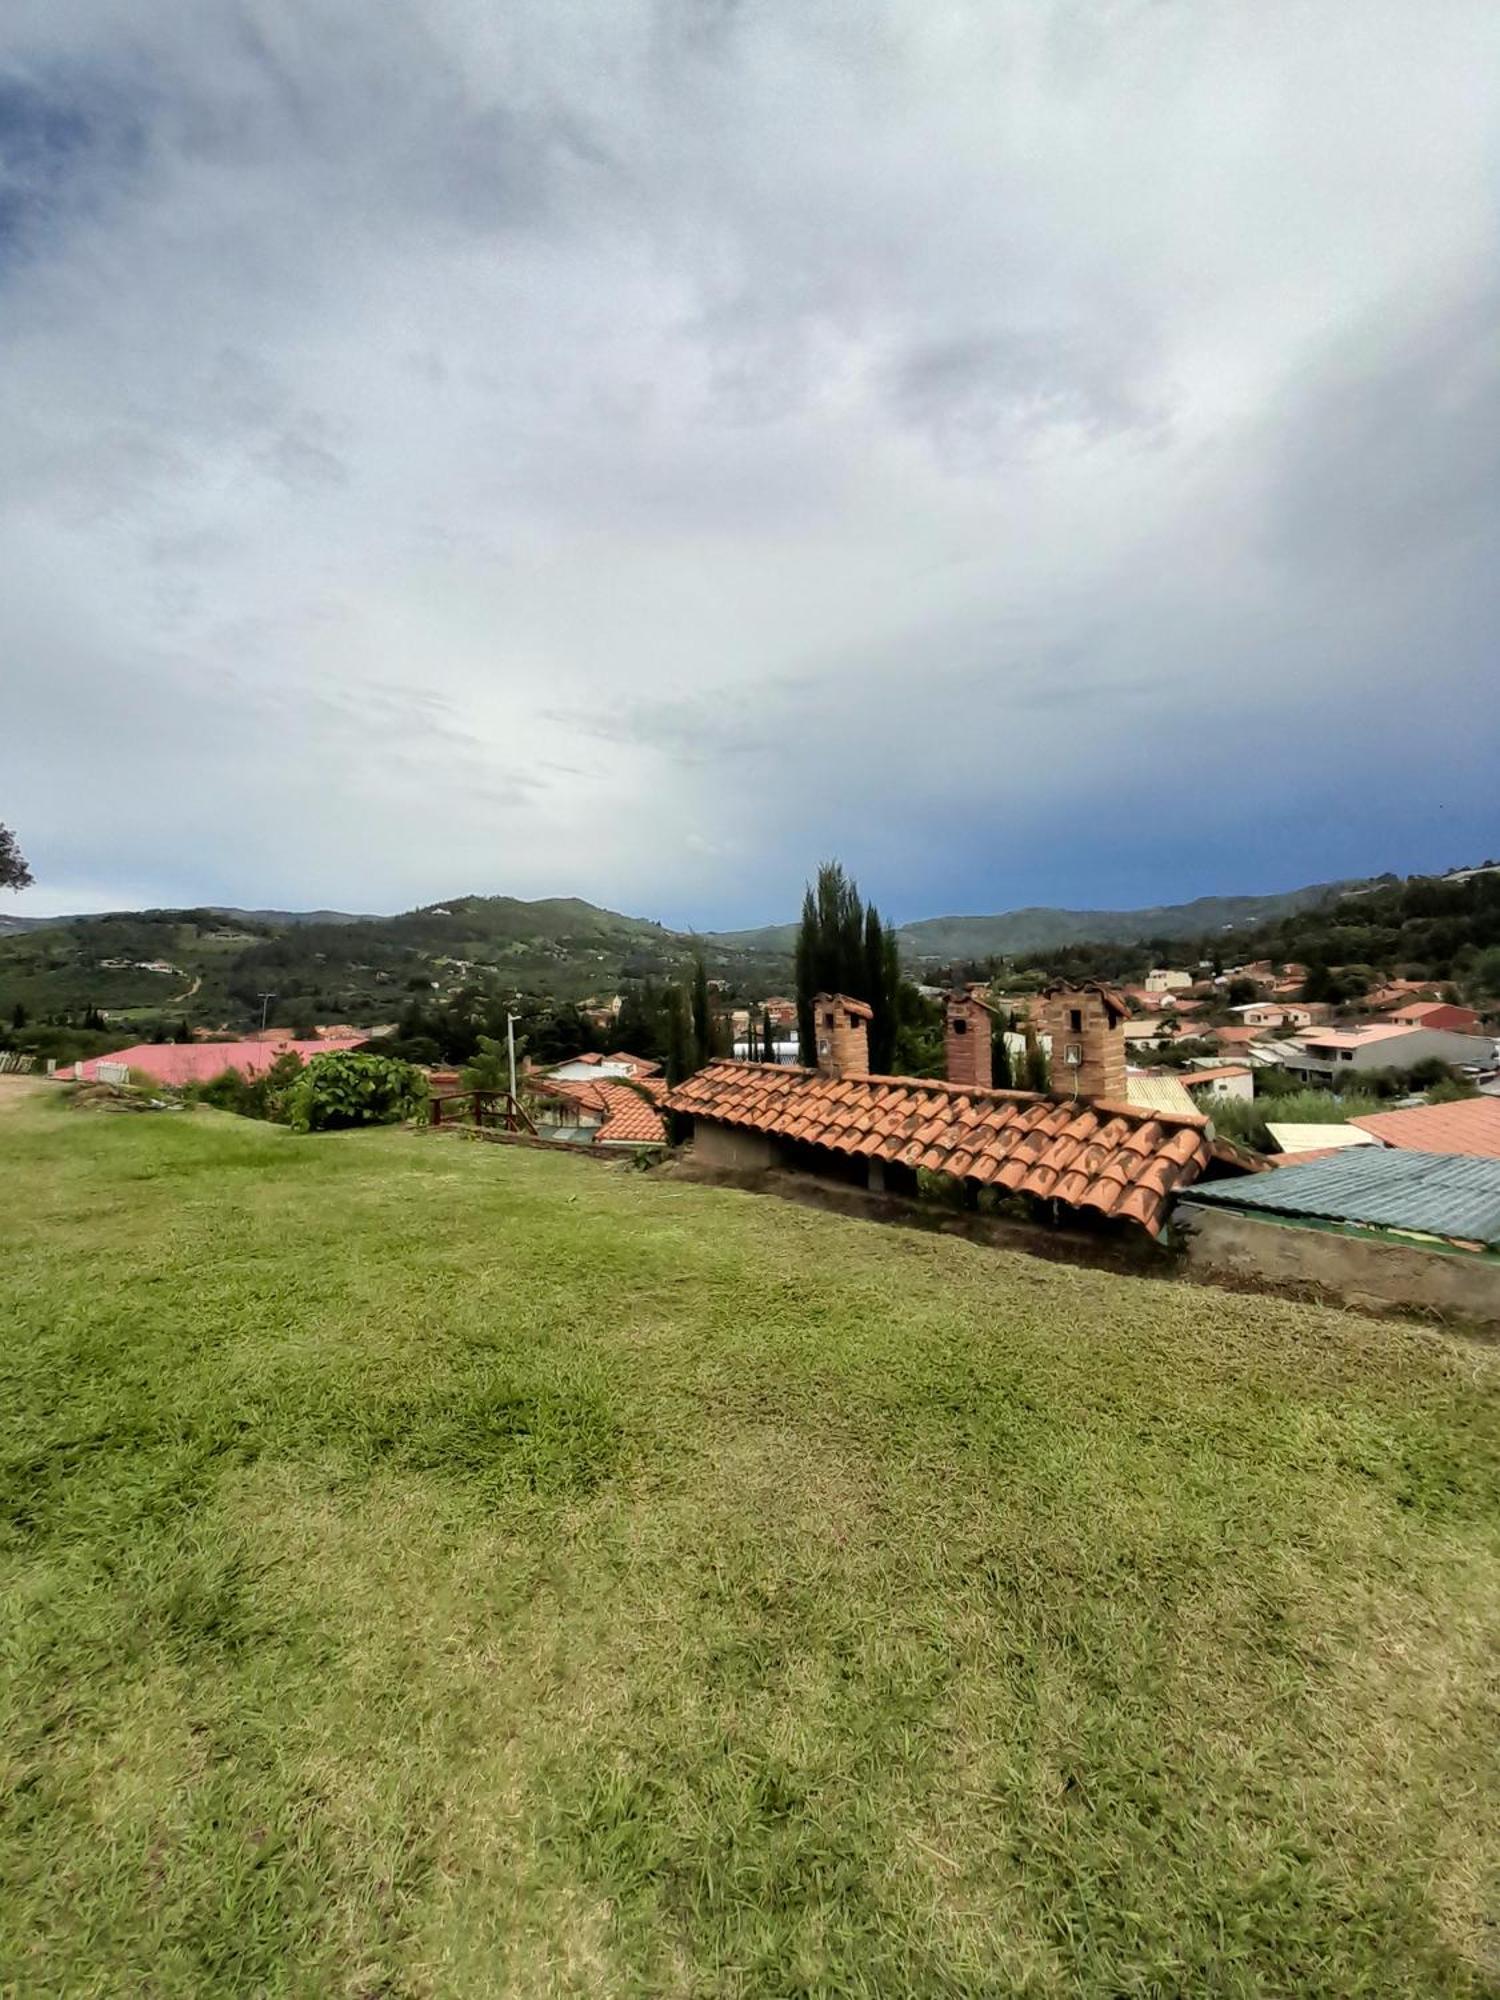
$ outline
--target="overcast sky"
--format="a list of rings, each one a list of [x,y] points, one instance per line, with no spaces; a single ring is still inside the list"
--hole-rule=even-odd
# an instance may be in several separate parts
[[[39,878],[18,912],[210,901],[388,910],[463,892],[566,893],[702,927],[788,916],[816,860],[836,852],[895,917],[1046,902],[1116,906],[1454,863],[1500,851],[1500,5],[1483,0],[471,0],[5,0],[0,9],[0,806]]]

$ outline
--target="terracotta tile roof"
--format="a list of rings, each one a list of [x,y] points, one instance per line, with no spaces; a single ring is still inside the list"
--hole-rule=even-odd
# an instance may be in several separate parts
[[[1204,1117],[1153,1112],[1129,1105],[993,1090],[901,1077],[833,1076],[809,1069],[718,1061],[668,1092],[668,1109],[858,1157],[942,1172],[984,1185],[1046,1197],[1159,1230],[1173,1194],[1200,1176],[1217,1153]]]
[[[533,1078],[527,1082],[531,1091],[574,1103],[581,1108],[602,1115],[603,1121],[594,1134],[593,1143],[666,1144],[666,1124],[658,1107],[666,1092],[665,1082],[659,1078],[645,1077],[632,1084],[607,1078],[594,1081]]]
[[[1389,1146],[1433,1154],[1500,1158],[1500,1098],[1480,1097],[1447,1104],[1423,1106],[1354,1118],[1351,1123]]]

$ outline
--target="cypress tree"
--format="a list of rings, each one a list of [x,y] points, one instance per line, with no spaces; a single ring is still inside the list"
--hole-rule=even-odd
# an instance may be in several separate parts
[[[673,984],[666,989],[665,1000],[666,1022],[666,1067],[668,1084],[676,1085],[695,1071],[692,1053],[693,1040],[689,1010],[680,986]]]
[[[795,951],[797,1013],[801,1060],[809,1066],[817,1062],[812,1000],[820,992],[836,992],[866,1001],[873,1010],[869,1044],[872,1071],[888,1074],[894,1062],[900,971],[894,930],[883,924],[875,907],[865,908],[856,886],[839,863],[830,861],[819,867],[816,883],[807,887]]]
[[[691,993],[692,1043],[692,1071],[703,1068],[713,1057],[714,1028],[705,963],[701,950],[695,954]]]
[[[1009,1014],[1002,1010],[995,1018],[992,1030],[992,1062],[994,1085],[1001,1090],[1013,1088],[1011,1055],[1006,1037],[1011,1025]]]

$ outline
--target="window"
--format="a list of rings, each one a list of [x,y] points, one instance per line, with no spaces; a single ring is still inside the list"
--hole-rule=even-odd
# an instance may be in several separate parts
[[[831,1012],[827,1012],[824,1018],[824,1025],[830,1029],[835,1026],[835,1015]]]
[[[860,1026],[859,1017],[851,1013],[847,1017],[847,1024],[850,1029],[856,1029]]]
[[[1081,1010],[1073,1009],[1070,1013],[1069,1026],[1074,1033],[1081,1032],[1083,1026]]]
[[[966,1034],[968,1025],[965,1019],[957,1016],[952,1022],[952,1028],[955,1035],[962,1035]]]

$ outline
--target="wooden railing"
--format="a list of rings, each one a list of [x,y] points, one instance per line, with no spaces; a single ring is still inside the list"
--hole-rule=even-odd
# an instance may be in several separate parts
[[[429,1123],[434,1128],[449,1127],[479,1130],[493,1130],[537,1136],[535,1125],[518,1100],[507,1091],[478,1089],[435,1096],[429,1099]]]

